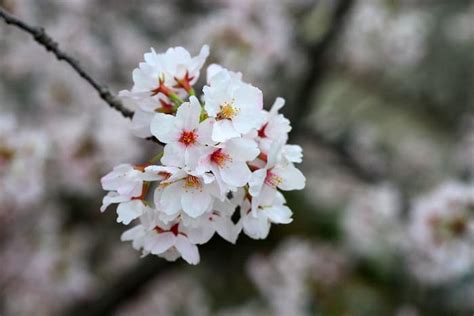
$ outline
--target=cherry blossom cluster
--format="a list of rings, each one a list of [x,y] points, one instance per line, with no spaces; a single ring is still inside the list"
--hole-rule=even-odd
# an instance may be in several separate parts
[[[417,200],[411,213],[408,235],[410,239],[409,254],[411,261],[410,268],[420,280],[430,283],[439,283],[458,278],[470,272],[474,266],[474,250],[472,246],[474,239],[474,185],[455,182],[446,182],[433,191],[421,197]]]
[[[151,254],[174,260],[181,257],[190,264],[197,264],[200,258],[197,245],[206,243],[216,233],[229,242],[235,243],[241,231],[253,239],[266,239],[272,224],[289,224],[292,220],[292,213],[280,191],[299,190],[305,187],[305,177],[293,164],[302,162],[302,148],[297,145],[287,145],[288,133],[291,129],[289,120],[278,112],[284,104],[283,98],[277,98],[270,111],[263,110],[263,91],[242,80],[242,75],[212,63],[207,69],[207,84],[203,87],[201,98],[197,97],[194,88],[210,49],[205,45],[197,56],[193,57],[182,47],[170,48],[165,53],[159,54],[152,50],[144,55],[144,60],[133,72],[134,87],[129,91],[122,91],[120,95],[125,103],[134,109],[135,113],[132,122],[132,130],[135,135],[142,138],[153,137],[164,145],[163,151],[146,163],[138,165],[121,164],[100,180],[104,189],[110,192],[103,198],[102,212],[111,204],[117,203],[117,221],[127,225],[136,219],[139,223],[121,236],[122,241],[131,241],[134,248],[142,251],[143,255]]]

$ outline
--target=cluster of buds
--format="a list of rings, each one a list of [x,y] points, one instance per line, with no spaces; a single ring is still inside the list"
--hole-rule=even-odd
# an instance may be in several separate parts
[[[242,80],[242,75],[212,63],[207,69],[207,83],[202,90],[202,97],[198,98],[193,87],[209,53],[208,47],[204,46],[198,56],[192,57],[183,47],[169,48],[164,54],[157,54],[154,50],[144,55],[145,62],[141,63],[133,72],[134,85],[131,91],[123,91],[119,94],[126,103],[136,111],[132,121],[132,131],[139,137],[154,137],[164,145],[163,151],[147,163],[139,165],[121,164],[101,179],[103,189],[109,191],[103,200],[102,212],[112,203],[117,203],[117,221],[127,225],[136,219],[139,223],[121,236],[123,241],[131,241],[135,249],[142,251],[143,255],[152,254],[171,260],[181,257],[191,265],[199,262],[198,245],[206,243],[216,233],[229,242],[235,243],[241,231],[253,239],[267,238],[271,224],[286,224],[292,222],[292,213],[280,191],[304,189],[305,177],[293,164],[302,162],[302,150],[300,146],[287,144],[290,122],[279,112],[285,101],[278,97],[270,111],[263,110],[263,96],[261,90]]]

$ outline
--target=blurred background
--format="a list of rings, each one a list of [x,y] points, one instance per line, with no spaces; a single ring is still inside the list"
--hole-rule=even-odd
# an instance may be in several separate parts
[[[103,103],[95,91],[64,63],[59,62],[26,34],[0,21],[0,315],[162,315],[233,316],[256,315],[296,316],[300,315],[375,316],[470,315],[474,313],[474,4],[471,0],[434,1],[426,0],[171,0],[156,1],[68,0],[0,0],[4,8],[31,24],[43,26],[94,77],[116,91],[132,87],[131,73],[151,47],[163,52],[170,46],[184,46],[194,55],[204,43],[212,47],[208,63],[217,62],[234,71],[242,71],[245,80],[263,89],[267,108],[278,95],[288,100],[283,112],[293,121],[292,142],[304,147],[303,171],[308,179],[305,191],[285,195],[294,213],[294,223],[273,227],[268,239],[256,242],[242,235],[234,246],[216,238],[200,248],[202,262],[196,267],[177,262],[172,264],[154,256],[144,258],[127,243],[119,242],[125,227],[115,223],[115,211],[99,212],[103,192],[98,179],[121,162],[141,163],[156,150],[155,144],[131,136],[129,121]]]

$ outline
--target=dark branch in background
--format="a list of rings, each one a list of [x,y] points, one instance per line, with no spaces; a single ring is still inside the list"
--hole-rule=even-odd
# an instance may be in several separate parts
[[[383,179],[386,175],[379,171],[365,166],[353,157],[346,140],[346,138],[342,138],[338,140],[330,140],[319,133],[315,132],[314,129],[306,128],[302,128],[301,132],[318,145],[336,155],[337,162],[349,170],[352,175],[365,182],[370,183],[376,183]]]
[[[43,46],[46,50],[54,54],[58,60],[61,60],[67,63],[85,80],[97,91],[100,97],[114,109],[118,111],[126,118],[132,118],[134,113],[134,112],[124,107],[123,103],[115,97],[106,86],[100,84],[94,79],[84,70],[83,70],[78,61],[69,56],[60,49],[58,43],[51,38],[45,31],[44,28],[31,26],[12,15],[7,12],[4,8],[0,7],[0,16],[6,23],[14,26],[30,34],[36,42]]]
[[[305,75],[298,86],[299,88],[294,99],[293,107],[290,108],[291,112],[287,113],[293,126],[292,137],[304,135],[319,145],[335,154],[338,158],[338,162],[345,166],[355,176],[366,182],[373,183],[378,181],[382,178],[381,174],[367,168],[355,159],[351,155],[347,142],[343,139],[335,141],[328,139],[314,128],[309,128],[304,126],[304,121],[311,112],[314,104],[314,97],[318,91],[321,83],[329,69],[330,61],[328,57],[345,25],[345,21],[356,0],[340,0],[335,5],[330,24],[326,32],[318,42],[310,44],[305,43],[307,59],[309,63]]]
[[[306,71],[306,75],[298,86],[299,90],[297,91],[291,113],[289,113],[289,118],[294,127],[292,134],[299,134],[302,127],[304,119],[310,114],[313,98],[329,68],[329,63],[327,57],[337,38],[344,26],[345,19],[353,5],[355,0],[340,0],[335,5],[330,24],[327,31],[318,42],[310,44],[303,44],[307,49],[307,59],[309,63]]]

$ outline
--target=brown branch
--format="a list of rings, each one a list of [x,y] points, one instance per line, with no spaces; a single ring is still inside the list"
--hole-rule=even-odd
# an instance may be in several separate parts
[[[57,42],[52,39],[45,31],[42,27],[34,27],[26,23],[14,16],[8,13],[4,8],[0,7],[0,16],[6,23],[17,27],[32,36],[36,42],[42,46],[48,51],[54,54],[58,60],[66,62],[68,64],[85,80],[97,91],[100,97],[114,109],[118,111],[126,118],[132,118],[134,113],[134,112],[126,108],[106,86],[99,83],[93,78],[80,66],[79,62],[61,50]]]
[[[345,25],[345,20],[354,4],[355,0],[339,0],[336,4],[331,18],[331,22],[327,30],[319,41],[315,43],[302,43],[306,48],[306,53],[309,64],[306,71],[306,74],[298,85],[299,88],[294,101],[294,106],[291,113],[288,113],[290,119],[293,123],[294,127],[292,134],[298,134],[303,126],[303,122],[311,110],[315,94],[326,74],[329,69],[328,55],[333,45],[337,40]]]

